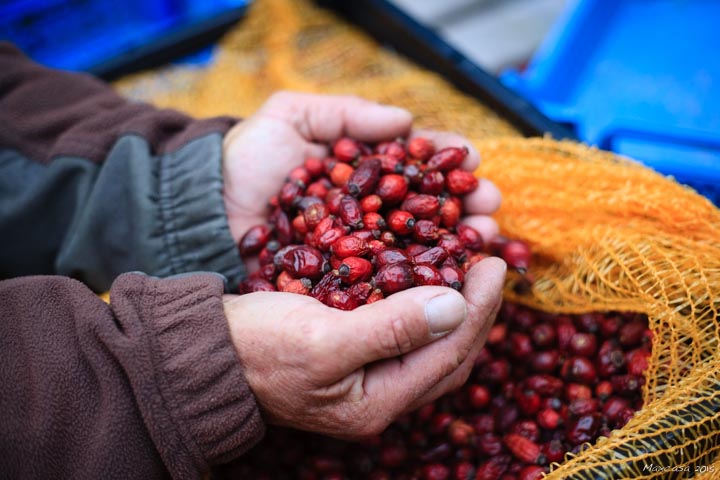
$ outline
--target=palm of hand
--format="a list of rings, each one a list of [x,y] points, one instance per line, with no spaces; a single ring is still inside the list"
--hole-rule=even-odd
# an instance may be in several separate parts
[[[466,139],[458,135],[442,132],[410,132],[412,117],[407,111],[377,104],[351,96],[321,96],[283,92],[272,95],[257,113],[234,127],[225,137],[223,170],[225,203],[231,232],[237,242],[250,227],[266,221],[268,213],[268,199],[280,190],[291,169],[302,164],[307,157],[327,157],[329,143],[344,135],[350,136],[369,143],[405,136],[422,135],[434,141],[436,147],[467,145]],[[482,179],[479,189],[465,198],[466,222],[478,230],[486,240],[497,234],[497,225],[488,215],[499,208],[500,195],[494,185]],[[469,144],[470,152],[462,167],[471,171],[478,167],[480,159],[478,153]]]
[[[266,220],[268,200],[271,196],[279,191],[289,171],[302,163],[307,156],[315,155],[323,156],[326,148],[306,140],[288,120],[260,114],[237,126],[227,134],[225,141],[226,156],[224,164],[225,192],[225,202],[231,231],[236,241],[251,227]]]

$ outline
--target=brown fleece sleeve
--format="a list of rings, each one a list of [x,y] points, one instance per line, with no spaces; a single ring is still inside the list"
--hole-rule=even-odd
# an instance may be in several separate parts
[[[143,479],[171,477],[184,479],[201,477],[211,466],[234,459],[254,445],[265,431],[255,400],[243,376],[230,336],[222,305],[223,280],[212,274],[196,274],[162,280],[139,274],[127,274],[118,278],[111,289],[111,304],[107,306],[78,281],[60,277],[26,277],[0,282],[0,458],[3,478],[102,478]]]
[[[0,42],[0,138],[0,147],[14,148],[35,161],[45,163],[56,157],[65,156],[82,158],[98,164],[104,161],[115,142],[123,135],[134,134],[147,140],[157,155],[173,152],[191,140],[215,132],[224,133],[238,120],[230,117],[220,117],[198,120],[173,110],[156,108],[147,104],[130,102],[116,94],[107,84],[89,75],[48,69],[28,59],[10,43]]]

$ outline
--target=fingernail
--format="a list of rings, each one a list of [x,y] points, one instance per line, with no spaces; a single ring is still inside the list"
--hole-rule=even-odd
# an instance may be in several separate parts
[[[465,320],[466,314],[466,304],[464,298],[458,293],[452,292],[431,298],[425,305],[425,314],[429,327],[430,332],[434,335],[442,334],[450,331],[456,328]]]

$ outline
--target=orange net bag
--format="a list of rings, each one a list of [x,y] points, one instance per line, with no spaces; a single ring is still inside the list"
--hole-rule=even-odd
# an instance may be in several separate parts
[[[552,313],[577,313],[606,310],[647,313],[655,339],[643,394],[645,407],[624,427],[553,468],[547,478],[684,478],[695,475],[706,479],[720,474],[720,352],[720,211],[698,194],[636,163],[579,144],[521,137],[506,121],[474,99],[460,93],[441,78],[380,47],[368,37],[305,0],[257,0],[247,19],[221,41],[215,60],[208,68],[172,67],[123,79],[115,87],[126,95],[201,116],[222,114],[249,115],[276,89],[329,93],[350,93],[410,109],[419,127],[458,131],[474,142],[484,160],[477,173],[492,180],[504,194],[504,203],[497,215],[503,234],[528,241],[538,259],[532,270],[537,279],[528,295],[518,295],[508,286],[506,298]]]

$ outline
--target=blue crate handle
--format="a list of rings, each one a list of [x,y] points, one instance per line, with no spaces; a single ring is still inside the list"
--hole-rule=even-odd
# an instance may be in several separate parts
[[[621,137],[631,137],[659,143],[672,143],[702,149],[720,150],[720,136],[717,132],[701,131],[696,129],[686,130],[659,124],[651,125],[643,121],[636,122],[628,120],[616,121],[599,133],[597,143],[601,149],[611,150],[615,140]]]
[[[685,130],[663,125],[650,125],[646,122],[622,120],[614,123],[598,134],[596,143],[600,148],[617,152],[621,154],[627,153],[620,143],[623,140],[638,141],[650,148],[654,149],[654,154],[646,155],[639,153],[629,155],[664,174],[674,176],[678,181],[689,184],[720,206],[720,137],[717,132],[694,130]]]

